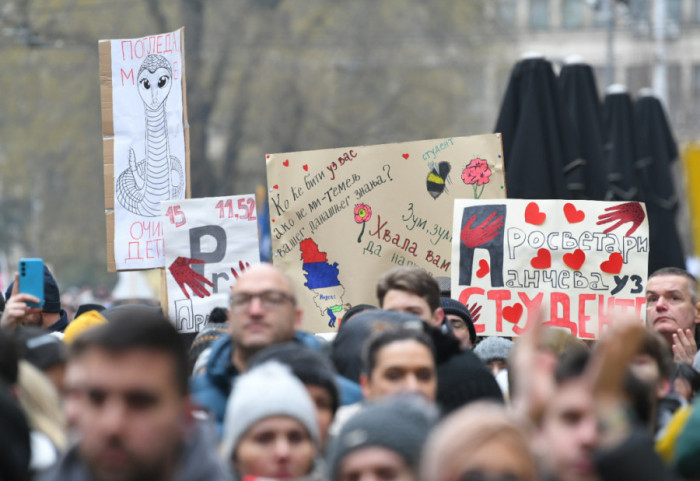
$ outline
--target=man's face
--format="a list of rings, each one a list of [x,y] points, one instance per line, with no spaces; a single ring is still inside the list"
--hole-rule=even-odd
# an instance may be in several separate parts
[[[416,392],[422,394],[431,402],[435,400],[437,385],[434,359],[430,349],[423,344],[413,339],[408,339],[390,343],[380,348],[376,355],[376,361],[373,369],[369,376],[361,376],[361,382],[365,398],[374,399],[401,392]]]
[[[178,391],[173,362],[167,354],[141,348],[115,353],[95,347],[88,350],[81,359],[83,369],[82,380],[85,396],[82,402],[78,422],[81,437],[79,451],[93,478],[98,481],[129,481],[137,479],[161,479],[175,467],[183,438],[188,406],[187,398]]]
[[[288,341],[292,340],[296,329],[301,326],[301,310],[294,304],[292,288],[282,274],[270,265],[261,264],[253,267],[245,272],[232,288],[233,303],[229,315],[229,332],[237,348],[251,351],[256,351],[275,343]],[[251,297],[250,302],[243,305],[236,305],[236,298],[254,296],[263,293],[271,293],[277,297],[280,302],[271,304],[260,297]]]
[[[647,326],[663,335],[669,343],[669,346],[673,344],[672,336],[679,329],[694,331],[696,323],[700,323],[699,304],[693,301],[689,287],[689,279],[679,275],[659,275],[648,280],[646,289],[647,311]]]
[[[378,445],[359,449],[345,456],[339,467],[336,479],[340,481],[416,481],[416,476],[400,455],[393,451]]]
[[[417,294],[407,291],[395,289],[391,289],[386,293],[381,306],[381,309],[405,312],[417,315],[421,319],[436,327],[439,327],[444,317],[444,312],[441,307],[432,312],[429,305],[425,299]]]
[[[456,338],[460,341],[460,345],[463,350],[472,348],[472,344],[469,330],[465,321],[459,316],[455,314],[445,314],[445,318],[451,323],[453,329],[453,333]]]
[[[539,450],[549,474],[560,481],[592,481],[598,479],[592,457],[593,451],[598,441],[597,419],[594,410],[594,403],[590,388],[581,378],[567,381],[558,387],[546,411],[541,429]]]
[[[304,384],[315,406],[316,412],[316,416],[319,428],[320,445],[322,449],[325,445],[328,433],[335,414],[333,410],[333,399],[331,393],[325,388],[321,386],[309,384]]]

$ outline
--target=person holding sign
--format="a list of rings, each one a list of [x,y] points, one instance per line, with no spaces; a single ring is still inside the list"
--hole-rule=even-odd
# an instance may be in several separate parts
[[[698,298],[697,282],[694,276],[685,270],[673,267],[658,270],[651,274],[648,280],[646,288],[647,314],[646,318],[648,328],[660,333],[672,347],[674,357],[674,361],[691,364],[698,350],[696,341],[700,319],[700,302]]]

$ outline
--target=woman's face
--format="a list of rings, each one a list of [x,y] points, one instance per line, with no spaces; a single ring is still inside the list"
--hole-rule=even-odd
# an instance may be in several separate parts
[[[298,420],[284,416],[274,416],[259,421],[243,435],[234,453],[234,459],[236,470],[242,475],[252,475],[262,477],[281,479],[286,479],[303,477],[311,471],[316,453],[316,448],[306,428]]]

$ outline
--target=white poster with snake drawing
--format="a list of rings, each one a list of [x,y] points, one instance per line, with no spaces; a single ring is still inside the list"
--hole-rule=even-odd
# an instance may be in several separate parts
[[[186,126],[183,35],[181,29],[174,32],[134,39],[110,40],[112,117],[113,123],[114,234],[113,239],[114,267],[118,270],[146,269],[164,266],[163,230],[160,206],[161,201],[184,199],[187,191]],[[103,94],[103,122],[106,115]]]

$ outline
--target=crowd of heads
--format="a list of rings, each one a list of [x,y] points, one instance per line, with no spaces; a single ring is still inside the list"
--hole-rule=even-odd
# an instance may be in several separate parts
[[[481,309],[454,301],[435,279],[420,268],[395,268],[383,274],[377,282],[377,305],[358,305],[348,310],[332,343],[302,329],[304,316],[289,278],[268,263],[246,268],[232,288],[228,306],[213,310],[207,324],[188,345],[159,307],[131,305],[85,310],[69,322],[61,305],[56,281],[47,269],[47,301],[42,309],[27,307],[28,297],[9,287],[0,332],[0,410],[4,418],[0,423],[0,479],[128,481],[267,478],[354,481],[457,481],[518,480],[593,481],[603,479],[673,479],[700,475],[692,430],[700,430],[700,415],[693,402],[700,383],[695,336],[700,317],[695,279],[685,271],[666,268],[648,277],[646,320],[619,320],[595,343],[582,341],[540,319],[520,339],[476,336]]]

